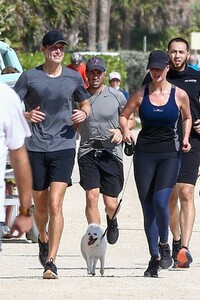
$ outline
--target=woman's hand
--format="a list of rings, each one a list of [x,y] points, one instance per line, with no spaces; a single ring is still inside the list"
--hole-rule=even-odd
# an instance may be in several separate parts
[[[191,145],[188,141],[188,140],[183,139],[183,142],[182,151],[186,153],[190,151],[191,149]]]

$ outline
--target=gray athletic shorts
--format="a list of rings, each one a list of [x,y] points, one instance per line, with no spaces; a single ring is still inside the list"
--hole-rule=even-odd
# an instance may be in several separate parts
[[[38,152],[30,151],[28,152],[32,170],[33,184],[33,190],[40,191],[47,189],[50,185],[51,182],[64,182],[68,184],[69,187],[72,183],[71,182],[71,177],[74,165],[75,153],[75,149],[67,149],[58,151],[50,152]]]
[[[96,188],[100,188],[100,193],[104,194],[111,197],[117,198],[123,187],[124,180],[123,171],[123,164],[116,158],[111,154],[104,150],[94,150],[84,155],[78,160],[80,176],[80,184],[84,190],[90,190]]]

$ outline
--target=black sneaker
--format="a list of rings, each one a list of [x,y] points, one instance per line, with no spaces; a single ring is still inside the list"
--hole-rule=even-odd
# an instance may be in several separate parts
[[[181,239],[177,241],[173,240],[172,247],[172,257],[174,261],[173,269],[174,268],[178,268],[178,265],[179,263],[177,259],[178,252],[180,251],[181,247]]]
[[[110,219],[108,215],[107,216],[107,224],[108,228],[107,233],[107,240],[109,244],[115,244],[117,241],[119,236],[119,232],[117,220],[115,217],[113,220]]]
[[[149,264],[147,269],[144,273],[144,277],[158,277],[159,265],[159,260],[154,259],[156,258],[151,258],[151,261],[150,259]]]
[[[58,279],[57,271],[57,267],[56,266],[53,262],[53,259],[49,259],[51,260],[47,262],[46,263],[44,267],[43,279]]]
[[[49,243],[47,242],[41,242],[38,235],[39,254],[39,259],[42,265],[45,266],[48,256],[49,248]]]
[[[172,266],[173,266],[174,261],[172,257],[171,258],[171,253],[170,249],[169,244],[165,244],[163,245],[159,244],[159,252],[161,257],[159,262],[159,266],[163,269],[167,269]]]

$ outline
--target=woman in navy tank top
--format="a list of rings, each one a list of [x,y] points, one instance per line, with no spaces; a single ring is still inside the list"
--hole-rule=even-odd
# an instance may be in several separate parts
[[[129,117],[133,112],[137,111],[141,120],[141,130],[138,136],[135,148],[134,163],[134,175],[139,197],[141,203],[144,219],[144,227],[151,258],[147,269],[143,275],[147,277],[157,277],[160,268],[166,269],[173,265],[173,261],[168,241],[169,210],[168,205],[170,195],[175,184],[180,166],[180,149],[187,153],[190,149],[189,136],[191,128],[191,117],[188,97],[185,91],[179,88],[174,86],[166,80],[166,76],[169,69],[169,63],[167,53],[163,51],[157,50],[150,53],[147,67],[150,71],[152,82],[135,90],[129,99],[120,116],[120,123],[123,134],[123,140],[126,142],[133,142],[134,138],[131,132],[128,128],[127,121]],[[177,124],[180,114],[182,118],[184,134],[181,146],[177,132]]]

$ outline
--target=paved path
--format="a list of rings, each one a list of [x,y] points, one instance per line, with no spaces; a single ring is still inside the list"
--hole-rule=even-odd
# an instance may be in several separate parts
[[[143,275],[148,263],[149,257],[146,240],[143,229],[143,224],[141,210],[133,177],[131,158],[125,156],[125,178],[131,165],[131,169],[127,181],[119,216],[120,237],[118,243],[114,245],[108,245],[106,256],[105,273],[104,277],[101,277],[98,268],[96,277],[91,277],[87,275],[85,262],[80,253],[80,240],[86,229],[87,225],[84,213],[85,200],[83,191],[80,187],[78,183],[79,178],[77,164],[75,167],[73,175],[74,183],[72,187],[67,190],[64,205],[65,226],[57,260],[59,280],[43,280],[42,277],[43,270],[38,260],[38,245],[29,242],[24,238],[17,241],[13,240],[7,241],[3,244],[3,251],[0,255],[0,299],[30,300],[53,299],[59,300],[63,299],[72,300],[81,299],[90,300],[125,300],[134,299],[138,300],[143,299],[151,300],[170,299],[200,299],[200,233],[200,217],[199,190],[200,186],[198,181],[195,197],[197,212],[193,235],[190,247],[194,261],[190,269],[170,270],[164,270],[159,273],[159,278],[144,278]],[[101,200],[100,207],[102,219],[102,227],[106,228],[104,208]]]

